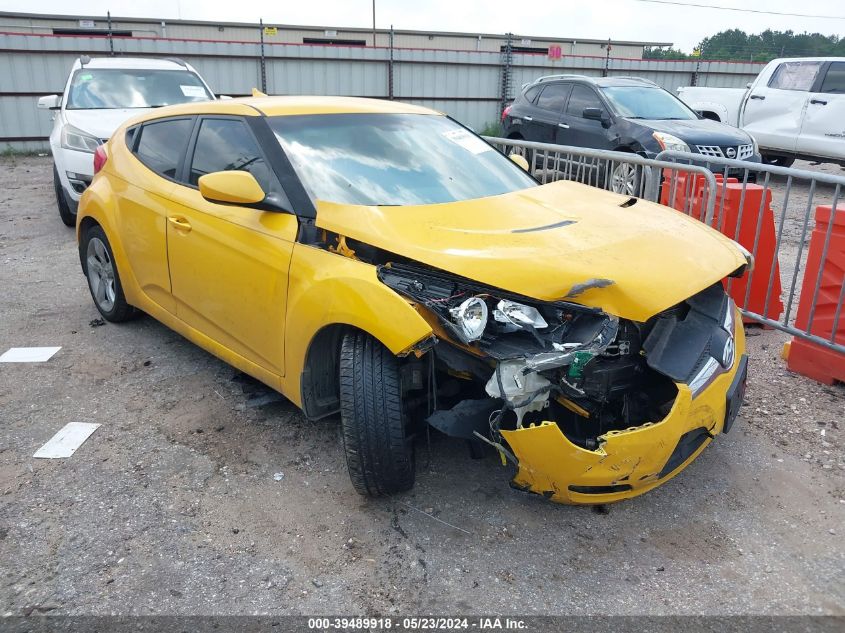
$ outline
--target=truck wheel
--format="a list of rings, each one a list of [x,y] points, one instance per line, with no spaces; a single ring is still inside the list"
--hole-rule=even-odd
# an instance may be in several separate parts
[[[786,157],[771,155],[767,155],[763,154],[762,157],[762,163],[775,166],[781,166],[787,168],[791,167],[795,161],[795,159]]]
[[[413,439],[408,432],[407,420],[403,408],[399,360],[377,340],[361,332],[351,332],[343,337],[340,355],[340,400],[342,435],[348,470],[353,486],[360,495],[375,497],[408,490],[414,485],[415,471]]]

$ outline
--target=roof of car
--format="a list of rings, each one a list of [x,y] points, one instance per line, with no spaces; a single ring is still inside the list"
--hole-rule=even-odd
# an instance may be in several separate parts
[[[177,115],[200,114],[224,114],[248,116],[272,116],[318,114],[380,113],[441,114],[433,110],[397,101],[351,97],[327,96],[266,96],[262,97],[248,97],[211,101],[195,102],[159,108],[150,113],[138,117],[138,121]]]
[[[571,81],[589,83],[600,87],[613,86],[639,86],[658,87],[653,82],[647,79],[643,78],[627,76],[607,77],[594,77],[583,75],[549,75],[551,76],[540,77],[532,83],[525,86],[526,88],[556,81]]]
[[[160,58],[130,57],[121,57],[107,57],[91,58],[85,62],[84,67],[94,69],[103,68],[107,69],[111,68],[134,69],[162,69],[166,70],[183,69],[187,66],[179,60]],[[74,64],[75,68],[79,68],[83,66],[79,58]]]

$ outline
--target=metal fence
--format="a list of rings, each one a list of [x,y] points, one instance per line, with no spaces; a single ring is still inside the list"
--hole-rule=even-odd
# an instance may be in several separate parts
[[[565,179],[669,205],[705,223],[744,245],[753,254],[756,264],[742,280],[727,279],[727,287],[745,318],[845,354],[845,345],[836,339],[845,301],[845,284],[825,291],[827,295],[838,293],[838,297],[824,305],[826,327],[816,328],[819,312],[818,303],[823,290],[823,270],[831,247],[835,212],[823,227],[824,237],[819,266],[812,279],[804,279],[807,263],[809,236],[816,222],[813,212],[818,205],[831,205],[834,210],[845,192],[845,176],[665,150],[652,160],[634,154],[495,138],[486,139],[506,154],[516,153],[526,157],[535,177],[542,183]],[[809,308],[796,323],[800,301],[808,302]]]
[[[761,64],[629,59],[568,55],[556,60],[541,54],[457,50],[335,46],[304,44],[212,41],[148,37],[114,38],[115,55],[179,57],[196,67],[217,94],[245,95],[263,84],[269,94],[349,95],[400,100],[437,109],[476,129],[498,123],[503,102],[513,98],[523,84],[548,74],[573,73],[591,76],[637,75],[651,80],[669,90],[692,84],[725,87],[743,87],[758,74]],[[71,65],[79,55],[105,56],[110,54],[108,39],[93,37],[0,33],[0,149],[44,149],[51,126],[49,113],[35,110],[37,96],[62,92]]]

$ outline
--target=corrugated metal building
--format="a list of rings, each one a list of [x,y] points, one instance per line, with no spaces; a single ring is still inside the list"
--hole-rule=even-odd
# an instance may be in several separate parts
[[[261,31],[257,23],[220,23],[186,20],[164,20],[112,17],[111,32],[118,37],[148,37],[247,42],[259,42]],[[390,31],[386,29],[373,29],[283,25],[266,22],[265,41],[271,43],[340,45],[345,46],[373,46],[386,47],[390,45]],[[585,55],[604,56],[610,43],[613,57],[641,59],[645,47],[668,46],[672,43],[582,39],[515,35],[511,41],[514,52],[533,53],[545,53],[553,46],[560,46],[562,55]],[[104,36],[108,31],[109,26],[105,16],[74,16],[0,12],[0,32],[27,33],[43,35],[69,35]],[[393,47],[400,48],[438,49],[497,52],[507,43],[507,34],[470,33],[408,30],[394,30]]]
[[[22,18],[20,14],[0,14],[0,150],[43,150],[56,113],[35,109],[38,96],[62,93],[71,65],[80,55],[103,56],[179,57],[191,64],[203,75],[215,93],[234,96],[248,94],[256,86],[271,94],[347,95],[401,100],[440,110],[479,130],[498,122],[502,107],[517,94],[522,84],[545,74],[576,73],[593,76],[640,75],[672,91],[683,85],[742,87],[759,72],[760,64],[697,60],[670,61],[622,57],[615,45],[610,55],[573,55],[562,49],[559,57],[542,52],[520,51],[518,39],[511,55],[501,52],[494,36],[482,36],[481,44],[493,50],[430,48],[409,45],[413,36],[428,41],[428,34],[414,33],[407,39],[394,38],[394,46],[285,42],[272,38],[294,37],[280,30],[260,47],[256,26],[231,25],[229,35],[242,41],[221,39],[228,31],[213,31],[214,38],[178,37],[174,35],[199,35],[200,31],[177,31],[175,22],[165,24],[167,38],[153,32],[154,21],[113,21],[113,38],[104,37],[103,22],[86,18],[57,18],[52,27],[44,16]],[[434,38],[452,36],[465,47],[473,36],[464,34],[432,34]],[[340,30],[337,37],[360,33],[364,39],[373,32]],[[195,28],[218,28],[214,25],[192,23]],[[132,35],[119,35],[122,27]],[[93,34],[74,29],[96,30]]]

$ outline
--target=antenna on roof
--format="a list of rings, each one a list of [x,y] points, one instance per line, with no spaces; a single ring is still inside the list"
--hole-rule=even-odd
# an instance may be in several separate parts
[[[253,87],[252,89],[252,93],[251,93],[253,97],[264,97],[268,96],[267,94],[257,89],[257,88]]]
[[[87,64],[89,64],[91,60],[90,56],[86,55],[82,55],[79,59],[81,67],[83,67]]]

